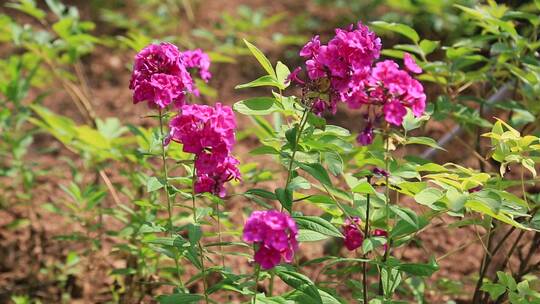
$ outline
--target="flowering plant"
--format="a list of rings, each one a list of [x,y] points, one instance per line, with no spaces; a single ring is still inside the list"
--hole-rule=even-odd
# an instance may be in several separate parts
[[[245,40],[246,48],[240,48],[241,36],[259,45],[269,45],[262,32],[285,15],[266,18],[267,14],[244,9],[241,19],[227,18],[217,26],[225,44],[206,49],[185,49],[201,41],[172,36],[156,44],[136,26],[120,39],[109,37],[121,51],[127,46],[134,49],[133,62],[121,65],[123,56],[106,56],[111,69],[132,66],[131,79],[121,82],[133,101],[125,121],[99,118],[104,113],[121,111],[128,99],[117,107],[93,108],[92,83],[99,77],[85,78],[85,70],[102,71],[84,60],[100,39],[89,34],[94,25],[81,20],[76,9],[52,0],[45,1],[53,14],[47,14],[32,1],[10,1],[7,6],[36,19],[41,27],[19,26],[10,16],[0,15],[0,22],[8,32],[0,40],[13,39],[14,56],[0,60],[0,104],[0,202],[2,214],[1,240],[27,230],[32,246],[37,268],[28,267],[27,277],[45,282],[34,295],[52,302],[75,300],[84,288],[84,302],[158,303],[436,303],[450,299],[475,303],[538,303],[540,222],[537,169],[540,162],[539,112],[538,8],[531,3],[513,9],[493,1],[472,7],[445,3],[409,4],[430,22],[444,13],[446,23],[423,29],[413,17],[409,21],[417,27],[381,21],[359,23],[329,31],[313,27],[314,37],[273,35],[272,41],[294,41],[286,60],[274,62],[253,44]],[[75,120],[55,113],[41,99],[56,83],[82,114]],[[230,70],[249,77],[263,73],[258,79],[236,86],[238,95],[224,92],[229,75],[217,63],[238,61],[247,53],[257,61],[247,58]],[[7,238],[6,260],[25,258],[26,240],[14,247]],[[65,224],[53,238],[44,238],[50,230],[39,226],[41,218]],[[463,266],[449,258],[461,253],[468,270],[454,280],[447,270]],[[246,26],[246,20],[259,24],[260,34],[229,32]],[[57,187],[43,181],[46,176],[57,176],[62,194],[40,195]],[[459,39],[437,36],[440,30],[454,25]],[[155,18],[149,20],[152,28],[178,28]],[[53,262],[38,258],[45,252],[59,251]],[[0,299],[6,294],[34,288],[1,288]],[[170,8],[177,4],[151,1],[140,6],[163,5]],[[211,33],[195,30],[193,36],[215,37]],[[230,96],[259,95],[234,102]],[[50,299],[40,293],[55,285]],[[116,20],[118,15],[105,15],[119,24],[135,24]],[[64,145],[50,144],[52,136]],[[118,82],[117,72],[107,82]],[[8,274],[3,280],[20,281]],[[14,296],[14,303],[26,302]],[[250,69],[255,62],[261,69]]]

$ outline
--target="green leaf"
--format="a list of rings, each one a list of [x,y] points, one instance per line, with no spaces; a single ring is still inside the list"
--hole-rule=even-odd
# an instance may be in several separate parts
[[[251,88],[255,87],[268,86],[272,86],[280,88],[282,88],[282,86],[273,76],[267,75],[265,75],[255,80],[248,83],[242,84],[235,86],[235,89]]]
[[[275,193],[277,198],[280,202],[283,207],[284,208],[290,212],[292,211],[292,198],[293,200],[292,192],[290,189],[276,188]]]
[[[323,154],[324,158],[324,162],[328,167],[328,168],[333,175],[337,176],[344,172],[343,171],[343,161],[339,153],[335,152],[331,151],[333,152],[324,152]]]
[[[302,163],[298,163],[299,166],[305,171],[311,175],[320,182],[324,185],[328,186],[332,186],[330,178],[328,174],[322,165],[318,163],[308,163],[310,164]]]
[[[309,111],[307,119],[308,123],[317,129],[324,130],[325,130],[326,124],[326,120],[322,117],[320,117],[310,112]]]
[[[372,185],[366,180],[363,180],[355,186],[352,190],[352,192],[357,193],[371,194],[375,194],[376,192]]]
[[[291,296],[287,296],[287,299],[290,299],[294,301],[294,303],[312,303],[311,299],[306,295],[300,292],[296,292],[294,291],[289,295]],[[318,291],[321,297],[322,301],[323,304],[341,304],[344,302],[341,302],[333,296],[324,290],[318,289]],[[293,304],[289,302],[285,303],[282,304]]]
[[[255,46],[246,40],[244,38],[244,42],[248,48],[257,60],[269,75],[276,79],[276,74],[272,66],[272,65],[266,56]]]
[[[298,129],[298,125],[297,123],[294,127],[289,129],[285,132],[285,136],[292,150],[295,150],[297,142],[296,143]]]
[[[362,250],[364,254],[365,254],[387,243],[387,241],[386,237],[370,237],[365,239],[364,238],[362,245]]]
[[[18,10],[27,14],[39,20],[43,20],[46,16],[46,12],[45,12],[37,7],[35,1],[33,0],[22,0],[24,1],[19,1],[19,3],[15,3],[15,2],[5,4],[6,7],[9,7]]]
[[[392,229],[390,233],[390,238],[395,238],[403,236],[414,233],[418,231],[428,225],[429,221],[425,217],[421,216],[419,217],[418,218],[418,225],[412,225],[410,224],[404,220],[399,220]]]
[[[291,73],[288,67],[280,61],[278,61],[276,67],[276,74],[277,80],[282,89],[284,89],[288,86],[287,82],[287,78],[290,74]]]
[[[410,109],[407,109],[407,113],[404,118],[402,124],[403,128],[408,132],[415,129],[419,128],[423,123],[429,119],[429,117],[424,115],[425,116],[417,117],[415,116]]]
[[[446,193],[446,196],[449,202],[447,207],[451,210],[456,212],[462,210],[468,197],[469,196],[463,193],[462,193],[454,188],[449,188]]]
[[[190,242],[192,245],[197,244],[200,240],[202,236],[202,231],[200,226],[195,224],[189,224],[188,227],[188,238]]]
[[[258,147],[249,152],[252,155],[262,155],[266,154],[275,155],[279,154],[279,151],[274,148],[275,147],[267,146],[263,145],[263,146]]]
[[[287,270],[283,267],[276,267],[275,269],[276,273],[281,279],[284,282],[288,285],[299,291],[303,293],[309,297],[309,303],[318,304],[323,304],[322,300],[317,287],[314,284],[309,278],[299,273]]]
[[[418,218],[415,212],[412,210],[405,208],[392,205],[391,204],[390,208],[392,212],[415,228],[418,229]]]
[[[294,191],[298,189],[309,189],[311,188],[311,184],[308,180],[301,176],[296,176],[296,177],[292,179],[288,186],[288,188],[292,191]]]
[[[298,242],[315,242],[327,239],[329,237],[328,236],[318,232],[311,230],[303,229],[299,229],[297,238]]]
[[[381,271],[381,280],[383,284],[382,283],[383,286],[384,294],[388,297],[393,294],[395,290],[399,285],[401,282],[401,274],[399,270],[394,268],[390,269],[384,267]]]
[[[417,144],[424,145],[437,149],[446,151],[447,150],[439,146],[437,142],[433,139],[429,137],[410,137],[408,138],[407,139],[406,144]]]
[[[275,194],[269,191],[262,189],[250,189],[246,191],[245,194],[249,194],[254,195],[268,199],[272,200],[276,200],[277,198]]]
[[[389,23],[382,21],[376,21],[371,23],[373,26],[386,30],[398,33],[412,40],[413,42],[417,43],[421,39],[420,38],[417,32],[412,28],[406,25],[398,23]]]
[[[439,41],[434,41],[426,39],[423,39],[420,43],[420,47],[424,53],[424,55],[428,55],[434,51],[439,45]]]
[[[256,97],[248,99],[237,102],[233,105],[233,109],[238,112],[247,115],[267,115],[279,110],[279,109],[275,104],[275,99],[268,97]]]
[[[491,299],[496,299],[500,296],[506,292],[506,287],[502,285],[493,283],[489,283],[487,282],[482,285],[481,290],[489,293]]]
[[[161,304],[170,304],[185,303],[187,303],[185,304],[198,302],[204,298],[202,295],[194,294],[174,294],[170,295],[162,295],[157,298],[158,302]]]
[[[320,217],[314,216],[295,216],[293,217],[297,224],[299,228],[314,231],[325,235],[334,237],[343,238],[342,233],[333,225],[331,223]]]
[[[537,173],[535,167],[535,163],[533,159],[529,158],[523,158],[521,162],[522,166],[531,172],[533,176],[533,178],[536,178]]]
[[[414,198],[418,203],[429,206],[436,202],[443,197],[444,193],[440,190],[435,188],[426,188],[420,192],[415,195]]]
[[[160,180],[158,178],[154,177],[150,177],[147,181],[146,188],[147,186],[147,192],[152,192],[160,189],[164,187],[164,186]]]
[[[431,257],[430,261],[431,262],[427,264],[415,263],[408,263],[400,264],[397,268],[402,271],[415,276],[429,277],[435,272],[439,270],[440,268],[435,259]]]
[[[511,291],[515,291],[517,287],[517,285],[516,281],[513,277],[513,276],[507,273],[500,271],[497,272],[497,277],[498,277],[501,284],[505,286]]]

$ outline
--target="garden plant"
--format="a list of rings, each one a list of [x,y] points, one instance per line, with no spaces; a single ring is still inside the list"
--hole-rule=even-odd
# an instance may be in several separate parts
[[[347,1],[308,1],[310,9],[345,8],[349,14],[325,22],[299,12],[241,7],[220,16],[212,27],[197,20],[213,1],[132,1],[126,5],[89,1],[89,12],[102,5],[100,22],[85,21],[83,9],[53,0],[8,1],[0,15],[2,54],[9,54],[0,60],[0,197],[0,243],[7,247],[0,266],[0,302],[15,303],[536,303],[540,303],[540,111],[540,1],[501,4],[494,1],[372,1],[349,6]],[[123,94],[103,97],[108,85],[96,85],[98,78],[114,84]],[[11,270],[29,267],[20,280],[9,280]],[[119,106],[108,111],[101,101],[105,98],[115,99]],[[250,76],[227,87],[238,70]],[[452,271],[463,263],[474,265],[467,274]],[[109,62],[95,72],[89,63],[97,59]],[[24,245],[13,245],[15,237],[25,237]],[[104,24],[115,30],[97,31]]]

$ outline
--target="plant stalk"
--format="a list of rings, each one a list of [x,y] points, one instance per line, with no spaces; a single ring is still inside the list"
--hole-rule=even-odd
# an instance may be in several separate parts
[[[169,194],[168,169],[166,159],[167,159],[165,147],[164,142],[165,137],[164,133],[163,120],[163,115],[162,109],[159,109],[160,136],[161,142],[161,152],[162,164],[163,176],[165,187],[165,192],[167,200],[168,222],[170,237],[174,238],[175,231],[174,233],[172,215],[172,202],[171,198]],[[174,250],[174,254],[175,268],[180,287],[183,287],[178,259],[178,254],[176,250]]]

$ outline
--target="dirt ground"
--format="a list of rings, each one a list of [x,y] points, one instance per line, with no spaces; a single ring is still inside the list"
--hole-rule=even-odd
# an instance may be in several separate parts
[[[44,210],[40,205],[56,200],[66,195],[57,187],[73,178],[72,174],[66,174],[70,169],[64,158],[69,156],[80,166],[80,161],[51,137],[39,134],[27,159],[39,163],[40,168],[49,170],[49,175],[39,177],[31,204],[23,205],[13,203],[15,207],[0,210],[0,303],[6,303],[14,294],[28,294],[41,299],[43,303],[59,303],[62,291],[57,282],[43,280],[47,275],[42,272],[44,268],[53,273],[66,268],[63,264],[69,251],[81,252],[80,258],[85,260],[84,249],[81,244],[59,241],[54,237],[67,231],[79,229],[60,217]],[[449,224],[457,219],[444,217],[434,221],[431,226],[418,236],[422,246],[410,245],[394,253],[398,258],[413,262],[427,262],[430,256],[440,257],[447,253],[456,251],[439,261],[440,269],[428,283],[425,291],[432,303],[442,303],[450,299],[467,304],[466,297],[460,300],[436,290],[445,286],[437,279],[448,278],[462,281],[464,290],[471,291],[483,252],[481,242],[471,243],[483,230],[476,231],[472,228],[447,228]],[[130,73],[125,67],[132,61],[134,53],[115,52],[101,46],[93,54],[84,58],[83,67],[89,82],[92,103],[99,117],[118,117],[123,124],[149,124],[148,120],[141,119],[147,109],[143,106],[132,106],[131,93],[128,88]],[[122,260],[111,254],[115,239],[105,236],[102,249],[91,256],[84,271],[66,277],[64,289],[69,291],[73,303],[103,303],[112,300],[110,290],[118,284],[106,273],[112,268],[122,267]],[[213,78],[209,84],[219,92],[216,100],[229,105],[248,96],[253,96],[267,92],[254,90],[234,90],[235,85],[247,82],[257,77],[261,71],[253,68],[256,64],[253,59],[244,57],[235,64],[216,64],[212,66]],[[242,3],[255,7],[267,6],[267,1],[244,0],[220,1],[206,1],[196,13],[196,22],[202,26],[215,23],[223,12],[235,13],[236,6]],[[84,121],[66,92],[59,91],[45,97],[44,105],[56,112],[73,118],[79,122]],[[459,144],[452,143],[448,152],[441,152],[436,159],[442,162],[457,162],[476,166],[477,160],[467,158]],[[256,162],[263,166],[268,166],[260,158],[246,154],[257,145],[255,138],[247,137],[238,143],[235,153],[242,162]],[[233,223],[242,224],[242,208],[251,203],[244,199],[236,198],[226,202]],[[305,8],[297,1],[275,1],[267,11],[293,11],[303,9],[324,15],[312,7]],[[324,254],[325,246],[321,243],[302,244],[298,259],[319,257]],[[331,123],[345,126],[354,129],[360,114],[341,111],[336,117],[329,119]],[[227,259],[227,265],[238,271],[245,272],[252,271],[244,259]],[[437,139],[448,127],[438,123],[429,123],[427,132]],[[275,61],[284,50],[277,45],[259,45]],[[9,224],[18,219],[31,219],[22,229],[9,229]],[[248,128],[250,120],[238,114],[239,128]],[[418,211],[424,209],[410,201],[402,201],[395,203],[404,204]],[[121,182],[113,167],[105,170],[112,176],[114,183]],[[82,1],[77,2],[84,16],[92,16]],[[51,146],[57,148],[54,153],[38,153]],[[110,30],[98,23],[97,32]],[[150,295],[142,300],[145,304],[153,301]],[[203,98],[204,103],[214,103],[210,98]],[[313,268],[311,274],[316,274],[321,268]],[[304,212],[317,210],[306,206]],[[286,24],[280,23],[276,27],[287,28]],[[460,245],[472,243],[458,251]],[[278,291],[286,287],[277,285]],[[106,204],[114,204],[108,198]],[[350,254],[342,250],[343,255]]]

